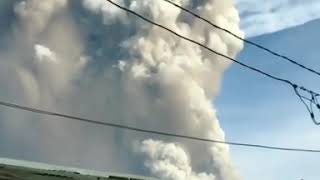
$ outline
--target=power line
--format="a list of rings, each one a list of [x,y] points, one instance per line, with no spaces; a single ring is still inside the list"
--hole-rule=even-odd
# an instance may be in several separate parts
[[[183,139],[195,140],[196,141],[207,142],[219,144],[226,144],[234,146],[238,146],[256,148],[273,150],[286,151],[303,152],[316,153],[320,153],[320,150],[312,149],[293,148],[264,145],[247,143],[232,142],[216,140],[196,137],[171,133],[144,129],[135,127],[117,124],[99,121],[68,115],[55,112],[47,111],[30,107],[18,105],[19,104],[7,103],[9,102],[0,101],[0,105],[6,107],[21,110],[35,113],[40,114],[52,116],[69,119],[87,123],[105,126],[121,129],[138,132],[150,134],[152,134],[164,136],[175,137]]]
[[[238,39],[265,51],[275,56],[285,60],[310,72],[320,76],[320,72],[306,66],[292,59],[287,56],[281,54],[275,51],[265,47],[259,44],[252,41],[246,39],[234,33],[227,29],[217,25],[203,17],[197,14],[192,11],[181,6],[175,3],[170,0],[162,0],[169,3],[182,10],[203,21],[207,23],[215,28],[227,33]]]
[[[253,71],[263,75],[277,81],[279,81],[291,86],[294,90],[295,94],[299,97],[300,101],[302,99],[303,104],[305,104],[306,99],[303,99],[303,97],[299,91],[302,91],[308,93],[312,97],[316,97],[316,98],[320,96],[320,94],[306,88],[302,86],[296,84],[286,79],[281,78],[270,74],[263,71],[257,68],[248,65],[242,62],[230,57],[212,49],[201,43],[182,35],[164,26],[149,19],[138,13],[127,8],[116,3],[111,0],[105,0],[117,7],[133,15],[134,15],[151,24],[165,30],[182,39],[188,41],[205,49],[219,56],[223,57],[240,65]],[[313,110],[307,106],[307,109],[310,114],[310,116],[315,125],[320,125],[320,122],[317,122],[315,118]],[[311,101],[310,99],[309,103],[315,106],[319,109],[320,109],[320,104],[315,101]]]

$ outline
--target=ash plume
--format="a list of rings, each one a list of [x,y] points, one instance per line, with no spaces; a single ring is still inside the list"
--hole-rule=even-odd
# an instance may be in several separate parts
[[[9,98],[35,106],[76,115],[81,115],[94,119],[181,134],[185,134],[224,141],[226,136],[220,126],[212,100],[218,95],[220,83],[224,70],[229,67],[230,62],[199,47],[182,40],[164,31],[127,14],[103,0],[84,0],[80,1],[62,0],[29,0],[16,2],[12,10],[17,15],[11,34],[15,40],[11,43],[12,49],[1,58],[1,66],[10,67],[12,76],[5,75],[6,71],[0,71],[0,84],[7,85],[9,89],[19,86],[17,92],[6,92]],[[228,146],[219,144],[198,144],[173,138],[150,137],[112,129],[102,130],[102,128],[87,127],[68,122],[56,121],[52,118],[40,117],[48,120],[39,127],[51,129],[31,143],[33,147],[43,147],[41,151],[42,157],[31,156],[28,158],[51,161],[59,156],[69,160],[58,163],[85,164],[92,167],[101,168],[101,163],[107,170],[136,173],[147,173],[141,164],[144,164],[152,175],[161,179],[177,180],[237,180],[241,179],[233,165]],[[117,2],[167,27],[203,43],[212,49],[234,58],[242,48],[242,42],[229,35],[205,25],[201,21],[192,18],[173,6],[161,0],[135,0],[127,1],[117,0]],[[231,0],[220,1],[208,0],[198,3],[188,0],[175,0],[175,2],[194,10],[211,21],[243,36],[239,26],[239,16]],[[17,116],[6,110],[5,128],[10,129],[18,127],[33,140],[32,127],[25,124],[13,123],[9,120],[13,117],[27,121],[35,116]],[[9,133],[6,136],[19,137],[19,134]],[[51,143],[67,145],[64,149]],[[12,84],[9,78],[19,79]],[[18,148],[20,142],[13,141]],[[105,162],[96,163],[94,159]],[[68,152],[73,152],[72,157]]]

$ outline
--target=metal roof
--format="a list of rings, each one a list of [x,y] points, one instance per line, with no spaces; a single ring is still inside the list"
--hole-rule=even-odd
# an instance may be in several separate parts
[[[140,176],[128,175],[109,173],[72,168],[57,166],[49,165],[41,163],[30,162],[8,159],[0,159],[0,180],[70,180],[114,180],[156,180],[153,178],[142,177]]]

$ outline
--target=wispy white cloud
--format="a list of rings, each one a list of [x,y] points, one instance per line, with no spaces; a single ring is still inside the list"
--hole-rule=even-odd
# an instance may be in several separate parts
[[[300,0],[273,0],[269,1],[255,0],[235,0],[241,15],[242,21],[241,25],[247,35],[247,37],[251,37],[274,32],[302,24],[315,19],[320,18],[320,1],[316,0],[298,1]]]

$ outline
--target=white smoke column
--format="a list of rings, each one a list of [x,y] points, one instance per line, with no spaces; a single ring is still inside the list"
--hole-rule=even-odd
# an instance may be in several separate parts
[[[136,29],[137,34],[121,45],[126,48],[131,58],[119,60],[119,68],[122,73],[122,81],[124,94],[126,101],[122,107],[125,124],[130,124],[134,122],[141,127],[196,136],[224,141],[225,135],[219,124],[215,110],[212,105],[213,98],[217,95],[222,74],[226,68],[230,65],[230,61],[202,49],[197,46],[176,37],[154,26],[144,23],[140,20],[135,19],[131,22]],[[236,180],[240,179],[232,164],[229,153],[229,147],[225,145],[213,144],[195,145],[186,141],[183,148],[177,145],[154,140],[147,140],[142,142],[140,151],[148,155],[146,165],[154,175],[162,179],[174,180],[179,179],[207,179],[228,180]],[[201,20],[188,18],[177,8],[163,1],[147,0],[131,0],[129,7],[133,10],[142,14],[171,29],[201,42],[214,50],[234,58],[242,48],[242,43],[231,36],[204,24]],[[198,5],[197,9],[201,15],[243,37],[243,34],[239,28],[239,16],[231,0],[220,1],[212,0],[207,0]],[[123,18],[125,13],[113,9],[109,3],[107,8],[97,8],[98,0],[84,0],[84,6],[95,13],[110,14],[115,14]],[[173,2],[186,6],[192,1],[176,0]],[[196,173],[195,169],[201,169],[206,172]],[[114,23],[115,17],[109,21]],[[117,3],[123,4],[123,2],[117,1]],[[129,138],[129,143],[133,138]]]
[[[139,33],[125,44],[134,58],[122,62],[121,68],[126,78],[125,82],[129,108],[128,122],[136,117],[137,121],[142,124],[148,124],[147,127],[157,129],[224,141],[225,135],[219,124],[215,110],[212,105],[212,101],[219,89],[220,80],[223,72],[231,62],[221,57],[217,56],[190,43],[179,39],[172,35],[158,28],[147,25],[142,25]],[[219,144],[193,145],[189,141],[184,149],[174,145],[149,140],[142,142],[141,151],[149,156],[147,166],[157,176],[162,179],[207,179],[213,175],[219,180],[236,180],[240,179],[230,160],[229,146]],[[135,0],[131,2],[130,8],[151,18],[155,21],[189,37],[202,42],[212,49],[234,58],[242,47],[242,43],[231,36],[204,24],[199,20],[195,19],[191,22],[183,21],[183,15],[179,9],[163,1],[146,0],[142,1]],[[238,14],[231,1],[221,1],[209,0],[203,2],[198,8],[199,12],[205,17],[217,24],[222,26],[243,37],[243,33],[239,30],[239,19]],[[209,174],[196,176],[191,170],[193,165],[197,169],[202,166]],[[190,168],[186,157],[189,152],[193,158]],[[187,1],[174,1],[182,5],[187,5]],[[181,161],[179,155],[183,157]],[[169,153],[171,149],[173,154]]]
[[[72,1],[74,3],[80,3],[93,14],[101,16],[106,29],[119,28],[114,31],[130,28],[128,38],[118,40],[111,34],[100,35],[97,39],[117,46],[128,54],[120,58],[102,57],[101,60],[86,48],[91,48],[82,38],[80,31],[86,28],[91,32],[104,31],[94,26],[76,25],[72,17],[68,16],[67,6],[71,1],[63,0],[28,0],[17,3],[15,11],[19,20],[15,34],[16,39],[11,54],[15,58],[9,58],[0,62],[3,68],[9,66],[17,81],[1,81],[4,85],[18,82],[18,93],[29,105],[71,114],[79,113],[96,120],[105,119],[109,121],[147,128],[225,141],[224,133],[219,124],[212,101],[218,92],[222,73],[231,64],[227,60],[180,39],[160,29],[131,16],[102,0],[92,0]],[[215,144],[196,144],[190,141],[181,141],[178,145],[178,139],[155,140],[126,134],[122,132],[116,133],[112,130],[97,132],[69,128],[68,123],[59,124],[49,121],[50,134],[62,140],[64,145],[73,146],[70,151],[72,155],[79,151],[79,159],[90,150],[88,161],[98,161],[91,156],[107,157],[110,168],[114,167],[139,166],[130,149],[126,145],[138,140],[141,146],[137,150],[147,156],[146,165],[154,175],[162,179],[221,180],[238,180],[239,178],[230,158],[228,146]],[[138,0],[126,1],[118,0],[114,2],[128,5],[132,9],[182,34],[197,40],[226,55],[233,57],[242,49],[242,43],[234,38],[182,13],[179,9],[161,0]],[[240,35],[238,14],[231,0],[205,0],[195,8],[208,19]],[[58,147],[50,143],[56,139],[50,137],[41,137],[33,135],[33,142],[39,142],[34,146],[48,156],[64,157],[54,151]],[[95,62],[103,71],[95,73],[86,72],[86,68],[93,68],[86,63],[88,58]],[[108,48],[101,48],[98,54],[116,54],[119,52],[110,52]],[[191,0],[175,0],[176,3],[189,7]],[[74,137],[79,137],[79,144],[71,143]],[[5,119],[17,119],[11,114]],[[110,140],[105,145],[105,136]],[[93,141],[82,141],[82,137]],[[34,117],[22,117],[30,120]],[[121,155],[129,156],[122,159]],[[20,127],[26,128],[25,124]]]

